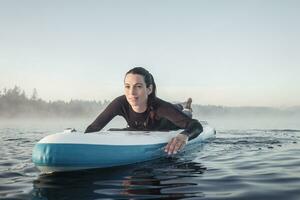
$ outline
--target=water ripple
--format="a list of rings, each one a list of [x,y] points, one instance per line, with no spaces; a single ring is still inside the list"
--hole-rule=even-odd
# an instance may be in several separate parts
[[[216,139],[208,141],[198,149],[191,152],[186,152],[181,155],[128,166],[104,169],[86,170],[74,172],[47,174],[40,174],[31,162],[31,153],[33,145],[48,131],[44,130],[21,130],[12,128],[10,129],[0,129],[0,150],[1,154],[0,167],[0,176],[1,180],[0,191],[0,199],[101,199],[237,199],[289,199],[293,200],[300,199],[300,161],[299,130],[261,130],[257,129],[247,130],[231,130],[218,132]]]

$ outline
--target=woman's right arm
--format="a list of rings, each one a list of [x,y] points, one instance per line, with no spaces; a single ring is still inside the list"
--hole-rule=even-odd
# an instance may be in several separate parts
[[[103,128],[116,116],[120,114],[121,108],[121,97],[118,97],[112,101],[98,117],[86,128],[85,133],[95,132],[99,131]]]

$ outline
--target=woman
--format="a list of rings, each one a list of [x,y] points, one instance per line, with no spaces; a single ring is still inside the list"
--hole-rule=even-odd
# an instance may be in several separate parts
[[[145,69],[141,67],[137,67],[130,70],[126,73],[124,81],[125,91],[125,95],[120,96],[113,100],[107,107],[95,120],[92,124],[87,127],[85,133],[99,131],[110,121],[117,115],[123,116],[127,122],[130,130],[164,131],[180,129],[185,129],[175,137],[166,145],[165,150],[168,154],[175,154],[184,147],[188,140],[190,140],[198,136],[203,130],[202,126],[197,120],[193,119],[182,111],[183,107],[178,106],[162,100],[156,97],[156,85],[152,75]],[[187,104],[190,109],[191,100],[190,98]]]

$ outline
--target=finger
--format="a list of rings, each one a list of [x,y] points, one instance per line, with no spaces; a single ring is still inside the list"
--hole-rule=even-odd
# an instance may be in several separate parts
[[[173,138],[169,147],[168,152],[169,155],[172,154],[173,151],[177,142],[177,139],[175,138]]]
[[[168,150],[168,153],[169,155],[172,154],[173,151],[175,147],[177,140],[176,142],[176,138],[175,137],[172,141],[172,142]]]
[[[174,139],[173,137],[168,143],[165,148],[166,153],[170,148],[173,143]]]
[[[174,148],[172,153],[175,154],[177,153],[182,145],[182,141],[177,141],[177,142]]]
[[[175,146],[174,151],[173,149],[173,154],[175,154],[183,148],[185,144],[185,141],[179,140],[178,140],[176,145]]]
[[[180,150],[184,144],[184,141],[180,140],[177,139],[175,145],[174,143],[174,147],[175,148],[171,149],[171,154],[177,154]]]
[[[184,147],[186,144],[185,140],[184,142],[183,140],[180,144],[180,145],[177,150],[177,151],[181,151]]]
[[[172,143],[174,139],[175,138],[172,138],[165,147],[164,151],[165,149],[165,152],[168,152]]]

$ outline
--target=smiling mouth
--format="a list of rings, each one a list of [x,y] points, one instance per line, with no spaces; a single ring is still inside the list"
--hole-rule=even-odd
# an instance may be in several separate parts
[[[128,99],[131,101],[137,101],[139,99],[137,97],[133,97]]]

